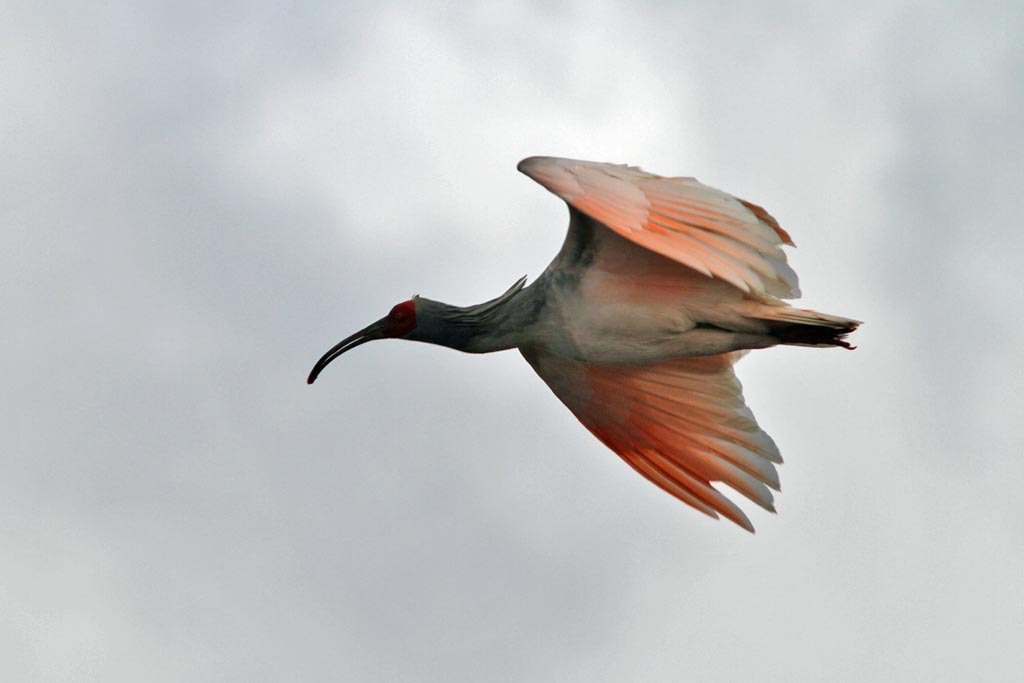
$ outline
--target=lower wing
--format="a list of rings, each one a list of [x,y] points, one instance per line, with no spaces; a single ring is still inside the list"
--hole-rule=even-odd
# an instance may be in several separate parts
[[[635,366],[590,364],[535,350],[522,349],[525,358],[543,380],[588,430],[647,479],[687,504],[714,518],[722,515],[751,532],[755,529],[743,511],[711,484],[714,480],[726,484],[768,511],[774,511],[771,489],[780,490],[775,464],[783,461],[775,444],[759,426],[742,398],[742,388],[731,367],[740,353],[679,359],[650,365]]]

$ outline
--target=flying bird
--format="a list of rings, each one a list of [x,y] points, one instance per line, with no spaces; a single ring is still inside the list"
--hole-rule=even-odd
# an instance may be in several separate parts
[[[524,277],[496,299],[463,308],[418,296],[393,306],[388,315],[338,343],[318,360],[307,379],[310,385],[336,357],[370,340],[394,338],[433,343],[473,354],[517,348],[539,376],[589,431],[648,480],[683,502],[712,517],[724,516],[751,532],[754,528],[745,513],[711,483],[720,482],[774,513],[772,490],[779,491],[779,451],[745,404],[732,364],[747,350],[781,345],[854,348],[845,339],[860,321],[793,307],[782,300],[800,296],[797,279],[781,246],[795,246],[786,231],[761,207],[685,177],[661,177],[632,166],[535,156],[520,162],[517,169],[568,203],[571,222],[563,246],[546,270],[528,287]]]

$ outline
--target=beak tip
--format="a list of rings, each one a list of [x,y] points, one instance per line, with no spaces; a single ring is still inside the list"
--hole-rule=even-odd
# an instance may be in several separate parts
[[[323,370],[336,358],[345,352],[362,344],[377,339],[382,339],[389,336],[384,327],[386,319],[382,319],[360,331],[344,339],[329,350],[316,362],[307,379],[307,384],[312,385]]]

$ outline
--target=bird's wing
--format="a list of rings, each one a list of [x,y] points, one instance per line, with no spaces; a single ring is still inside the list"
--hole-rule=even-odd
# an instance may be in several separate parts
[[[518,169],[564,200],[571,206],[633,242],[711,277],[719,278],[756,297],[798,298],[798,277],[787,262],[782,244],[793,245],[789,236],[763,208],[702,184],[692,178],[667,178],[647,173],[635,167],[546,157],[531,157],[520,162]]]
[[[778,476],[773,463],[782,463],[780,453],[771,438],[762,430],[743,401],[741,386],[731,368],[739,353],[680,359],[651,365],[629,366],[588,364],[530,348],[521,351],[533,368],[585,427],[647,479],[685,503],[715,518],[720,514],[752,532],[752,525],[742,510],[709,483],[713,481],[723,482],[767,510],[774,511],[771,489],[779,490]]]

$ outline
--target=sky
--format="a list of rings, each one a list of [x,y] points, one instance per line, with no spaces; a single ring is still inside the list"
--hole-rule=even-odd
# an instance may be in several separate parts
[[[1017,2],[720,3],[567,2],[503,4],[384,2],[65,3],[13,1],[0,6],[0,305],[4,318],[0,374],[0,679],[14,681],[719,681],[1016,680],[1024,666],[1024,502],[1022,292],[1019,282],[1024,90],[1024,6]],[[514,169],[531,154],[628,163],[665,175],[689,175],[768,208],[800,245],[790,253],[808,307],[863,320],[855,352],[785,347],[752,353],[737,366],[748,403],[785,455],[777,516],[745,504],[758,533],[707,519],[644,481],[582,428],[514,351],[477,357],[397,340],[366,345],[332,364],[312,388],[305,375],[324,350],[415,293],[464,306],[493,297],[523,275],[538,276],[559,248],[567,222],[564,204]]]

